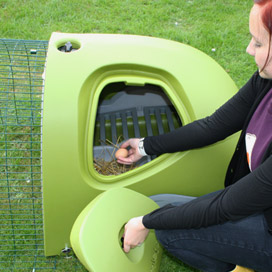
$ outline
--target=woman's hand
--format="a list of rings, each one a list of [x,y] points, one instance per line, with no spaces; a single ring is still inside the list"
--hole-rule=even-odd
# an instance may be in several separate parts
[[[120,148],[125,148],[130,147],[130,149],[128,151],[128,155],[125,159],[125,157],[119,157],[116,162],[127,165],[131,165],[132,163],[136,162],[142,158],[142,156],[139,152],[138,147],[140,139],[138,138],[132,138],[128,140],[121,145]]]
[[[124,244],[123,248],[126,253],[127,253],[133,248],[142,244],[145,240],[149,232],[149,229],[145,228],[142,222],[143,216],[139,217],[131,218],[125,226],[124,237]]]

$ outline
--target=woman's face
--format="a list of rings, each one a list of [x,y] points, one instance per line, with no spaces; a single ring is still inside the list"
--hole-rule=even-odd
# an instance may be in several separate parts
[[[259,68],[260,76],[264,78],[272,79],[272,55],[271,46],[269,49],[269,34],[263,25],[261,18],[261,7],[257,5],[254,5],[250,13],[249,24],[249,28],[252,38],[247,48],[247,53],[253,56],[258,67]],[[264,69],[263,69],[269,52],[270,53],[268,61]]]

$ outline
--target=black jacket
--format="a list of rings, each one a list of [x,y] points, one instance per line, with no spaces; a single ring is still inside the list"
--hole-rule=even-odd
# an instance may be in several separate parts
[[[213,114],[205,118],[193,122],[170,133],[158,136],[146,137],[144,141],[145,152],[150,155],[183,151],[208,145],[224,139],[232,134],[241,130],[241,134],[233,156],[228,168],[225,181],[225,188],[212,195],[204,195],[184,205],[176,207],[177,206],[168,205],[152,212],[144,217],[143,222],[147,228],[164,229],[193,228],[198,228],[240,219],[253,214],[263,212],[268,224],[268,230],[272,232],[272,143],[268,147],[260,165],[254,171],[250,172],[246,157],[245,137],[246,129],[252,116],[262,99],[272,87],[272,81],[261,78],[257,71],[246,84],[228,101]]]

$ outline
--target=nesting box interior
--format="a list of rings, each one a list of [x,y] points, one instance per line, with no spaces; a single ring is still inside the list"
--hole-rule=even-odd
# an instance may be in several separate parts
[[[115,160],[114,153],[123,141],[133,137],[140,138],[150,136],[163,134],[174,130],[182,125],[181,121],[175,108],[162,89],[158,86],[149,84],[141,86],[127,86],[125,82],[117,82],[105,86],[100,95],[98,105],[96,121],[95,123],[93,155],[95,161],[105,160],[107,162]],[[155,158],[155,156],[148,156],[143,158],[137,165],[141,165]]]

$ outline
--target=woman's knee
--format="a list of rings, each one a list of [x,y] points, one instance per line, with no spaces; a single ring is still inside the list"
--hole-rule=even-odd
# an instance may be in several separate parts
[[[167,238],[166,231],[164,230],[155,230],[156,237],[157,239],[163,247],[167,247],[167,243],[166,238]]]

